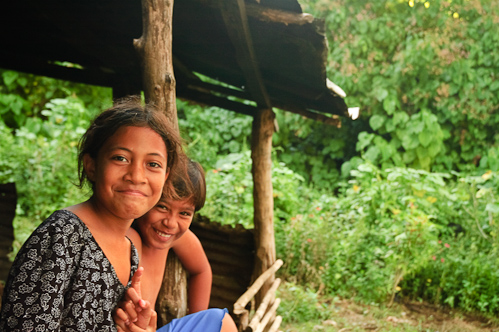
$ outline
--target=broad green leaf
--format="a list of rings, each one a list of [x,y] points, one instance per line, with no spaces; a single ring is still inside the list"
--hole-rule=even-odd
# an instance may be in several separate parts
[[[418,136],[419,141],[423,147],[428,147],[432,142],[434,138],[431,132],[430,132],[426,130],[422,130],[418,135]]]
[[[394,114],[395,111],[398,103],[397,96],[393,94],[389,94],[383,101],[383,107],[386,112],[390,115]]]
[[[409,120],[409,116],[404,112],[395,112],[393,116],[393,123],[396,127],[399,124],[403,124],[405,123]]]
[[[499,204],[495,203],[489,203],[488,205],[487,203],[485,210],[492,213],[499,213]]]
[[[382,127],[386,119],[386,117],[381,115],[374,115],[370,118],[369,123],[370,125],[373,130],[377,130]]]

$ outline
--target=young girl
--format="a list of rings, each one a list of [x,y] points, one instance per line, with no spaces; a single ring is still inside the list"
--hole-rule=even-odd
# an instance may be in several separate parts
[[[204,171],[199,163],[190,160],[187,166],[187,181],[181,176],[173,176],[171,180],[173,191],[166,190],[158,204],[145,215],[134,222],[133,227],[129,231],[128,235],[139,251],[140,263],[145,269],[142,279],[142,297],[155,304],[160,289],[169,249],[173,249],[181,262],[189,274],[189,291],[188,295],[189,313],[197,312],[208,308],[211,290],[212,274],[211,267],[199,240],[189,228],[195,213],[201,209],[204,205],[206,194],[206,187]]]
[[[133,227],[129,230],[128,235],[138,248],[140,255],[140,265],[144,267],[144,272],[141,279],[140,296],[151,303],[155,303],[162,283],[168,252],[172,248],[189,273],[189,312],[198,314],[189,315],[175,320],[158,331],[184,331],[188,332],[197,331],[237,331],[236,327],[226,310],[214,309],[205,310],[208,306],[211,289],[212,274],[209,262],[198,238],[188,229],[192,221],[194,214],[204,206],[206,194],[206,186],[204,172],[200,164],[190,160],[187,166],[187,179],[183,176],[175,176],[171,178],[172,188],[165,190],[161,199],[155,207],[145,215],[134,222]],[[125,331],[138,316],[133,306],[128,302],[129,307],[123,306],[128,315],[118,309],[116,323]],[[216,326],[216,321],[221,321],[221,326]]]
[[[81,139],[78,161],[80,187],[88,180],[92,188],[92,195],[87,201],[55,212],[37,228],[19,251],[11,269],[4,291],[0,320],[0,331],[116,331],[111,314],[131,283],[131,278],[138,267],[138,254],[132,243],[125,235],[134,219],[141,217],[158,202],[169,173],[178,172],[182,153],[180,139],[163,114],[147,106],[143,107],[137,100],[130,100],[115,105],[98,116]],[[147,308],[147,302],[141,302],[142,308]]]

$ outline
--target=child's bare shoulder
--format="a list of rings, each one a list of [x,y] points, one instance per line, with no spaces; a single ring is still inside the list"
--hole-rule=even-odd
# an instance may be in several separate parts
[[[130,240],[136,248],[138,250],[139,254],[140,255],[142,251],[142,241],[140,236],[138,232],[132,227],[130,227],[127,232],[126,235]]]

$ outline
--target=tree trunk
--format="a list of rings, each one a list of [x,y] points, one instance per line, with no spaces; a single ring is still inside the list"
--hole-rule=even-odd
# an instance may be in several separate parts
[[[178,130],[176,103],[176,83],[173,70],[172,37],[173,0],[142,0],[143,35],[138,39],[134,40],[134,46],[141,60],[142,70],[143,87],[146,102],[154,104],[158,110],[164,112],[174,126]],[[167,261],[161,290],[155,305],[158,316],[158,326],[162,326],[174,318],[185,316],[187,312],[186,273],[178,259],[169,254]]]
[[[258,277],[274,263],[276,259],[273,219],[273,208],[274,208],[271,169],[271,159],[272,137],[274,130],[274,123],[275,115],[271,108],[259,110],[253,121],[252,134],[252,170],[254,185],[254,216],[255,238],[255,246],[257,250],[255,258],[255,266],[253,274],[254,278]],[[264,285],[259,293],[256,297],[257,307],[263,298],[262,294],[266,293],[274,281],[274,277],[271,277]]]
[[[156,303],[155,308],[158,315],[158,321],[157,326],[160,327],[168,323],[173,319],[182,317],[187,314],[187,275],[180,261],[173,250],[169,250],[163,281]]]
[[[142,72],[144,93],[146,102],[155,104],[157,108],[165,113],[177,129],[178,127],[176,105],[176,83],[173,70],[172,37],[173,0],[142,0],[143,32],[142,36],[134,41],[135,48],[138,53],[142,63]]]

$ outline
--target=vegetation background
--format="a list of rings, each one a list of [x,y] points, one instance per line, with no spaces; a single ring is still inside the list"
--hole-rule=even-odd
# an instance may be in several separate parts
[[[424,303],[494,319],[499,313],[499,134],[499,0],[381,0],[377,1],[345,0],[301,0],[304,11],[325,20],[325,34],[329,42],[328,77],[347,92],[347,105],[361,107],[361,116],[357,121],[344,120],[341,128],[335,128],[275,109],[280,130],[273,137],[273,175],[277,255],[284,260],[281,313],[286,327],[304,324],[304,330],[334,318],[340,300],[351,299],[360,304],[381,308],[402,300]],[[76,189],[76,144],[96,112],[111,104],[111,90],[103,88],[76,84],[1,69],[0,90],[0,183],[16,182],[19,195],[15,224],[17,249],[40,222],[56,209],[81,201],[89,193]],[[213,107],[202,107],[178,100],[179,125],[190,155],[207,169],[208,201],[201,213],[215,221],[252,227],[252,188],[250,151],[251,118]],[[341,327],[331,324],[321,329],[337,330]]]

